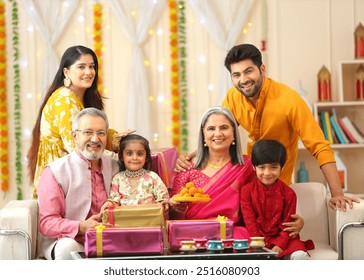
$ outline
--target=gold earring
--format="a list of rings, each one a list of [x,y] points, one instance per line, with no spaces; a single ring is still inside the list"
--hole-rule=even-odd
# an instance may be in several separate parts
[[[70,87],[71,83],[71,81],[69,77],[65,77],[63,81],[65,87],[68,87],[66,88]]]

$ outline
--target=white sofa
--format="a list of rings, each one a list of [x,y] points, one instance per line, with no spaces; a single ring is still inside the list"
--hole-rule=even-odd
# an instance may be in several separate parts
[[[37,255],[38,237],[38,204],[37,200],[15,200],[8,202],[4,208],[0,210],[0,260],[19,260],[34,259],[38,257]]]
[[[324,184],[311,182],[309,183],[303,183],[293,184],[292,188],[296,191],[298,199],[297,213],[303,217],[305,221],[304,227],[300,234],[303,240],[310,239],[314,241],[316,248],[309,252],[312,259],[319,259],[323,260],[334,259],[339,259],[343,255],[344,259],[364,259],[364,200],[359,204],[355,204],[353,209],[350,209],[345,212],[333,210],[327,206],[328,196]],[[39,258],[39,253],[38,246],[40,235],[38,232],[38,205],[36,200],[23,200],[21,201],[10,201],[4,208],[0,210],[0,259],[32,259]],[[340,244],[338,234],[343,231],[343,251],[339,252],[339,246]]]

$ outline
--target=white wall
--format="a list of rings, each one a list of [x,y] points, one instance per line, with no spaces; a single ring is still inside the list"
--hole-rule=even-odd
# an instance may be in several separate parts
[[[265,23],[267,23],[267,50],[264,54],[268,75],[296,89],[300,80],[309,100],[314,103],[317,99],[317,73],[322,65],[327,65],[332,75],[333,97],[337,96],[337,62],[354,58],[354,30],[359,22],[364,23],[364,0],[267,0],[267,19],[262,18],[263,12],[260,1],[256,0],[249,15],[250,26],[246,26],[248,32],[242,34],[237,43],[252,43],[260,46]],[[186,10],[187,22],[188,47],[189,127],[189,141],[191,150],[195,148],[197,130],[202,114],[211,106],[216,104],[216,100],[221,64],[225,55],[215,44],[187,4]],[[102,0],[104,15],[104,44],[105,48],[103,60],[105,94],[108,98],[106,108],[112,127],[121,130],[125,130],[126,91],[132,48],[122,31],[106,0]],[[32,129],[41,100],[44,89],[41,84],[45,50],[45,44],[37,30],[30,32],[26,30],[32,25],[20,0],[19,6],[21,41],[21,58],[24,63],[21,70],[22,120],[23,138],[22,149],[24,158],[31,140],[26,131]],[[152,142],[153,148],[171,146],[170,119],[169,68],[169,57],[168,10],[166,9],[155,27],[163,30],[163,36],[151,35],[143,49],[146,58],[150,60],[150,65],[147,70],[151,93],[154,97],[163,96],[166,101],[159,103],[155,101],[151,103],[153,119],[153,131],[159,134],[158,142]],[[77,44],[82,44],[92,47],[92,6],[95,1],[79,1],[78,9],[67,25],[67,29],[55,47],[60,58],[66,47]],[[11,183],[9,192],[0,194],[0,208],[8,201],[16,198],[16,191],[14,175],[15,157],[12,116],[13,102],[9,91],[9,130]],[[22,186],[25,198],[29,198],[32,191],[27,178],[26,160],[23,159],[24,181]],[[8,70],[11,71],[11,32],[9,23],[7,34],[9,38],[8,49],[9,56]],[[158,64],[164,64],[166,71],[161,73],[156,70]],[[200,55],[206,55],[206,62],[202,64],[198,59]],[[80,14],[86,18],[84,22],[77,21]],[[12,76],[10,72],[8,83],[10,89],[12,84]],[[11,18],[10,7],[7,7],[8,19]],[[208,90],[209,83],[214,85],[214,90]]]

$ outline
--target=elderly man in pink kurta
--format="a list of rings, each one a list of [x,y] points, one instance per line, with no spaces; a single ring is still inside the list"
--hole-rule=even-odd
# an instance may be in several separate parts
[[[45,259],[71,259],[71,251],[84,251],[84,235],[86,231],[98,225],[101,217],[100,210],[102,205],[107,199],[110,189],[112,176],[120,170],[117,160],[103,153],[106,146],[108,126],[108,120],[106,114],[96,108],[86,108],[78,113],[72,122],[72,136],[77,147],[72,153],[49,164],[44,170],[41,176],[37,191],[39,200],[40,218],[39,229],[42,235],[42,248]]]

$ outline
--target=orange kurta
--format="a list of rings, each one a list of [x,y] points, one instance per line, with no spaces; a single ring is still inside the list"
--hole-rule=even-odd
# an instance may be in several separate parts
[[[263,86],[256,107],[235,88],[231,88],[227,93],[223,105],[232,111],[238,123],[249,133],[248,136],[252,141],[248,143],[247,150],[247,154],[250,156],[254,142],[259,139],[274,139],[280,141],[285,147],[287,151],[287,161],[279,178],[287,184],[290,184],[297,157],[298,149],[298,140],[301,139],[304,145],[311,154],[318,159],[319,166],[331,162],[335,162],[334,154],[330,146],[329,142],[325,139],[322,131],[302,97],[296,92],[290,88],[269,78],[265,78]]]

